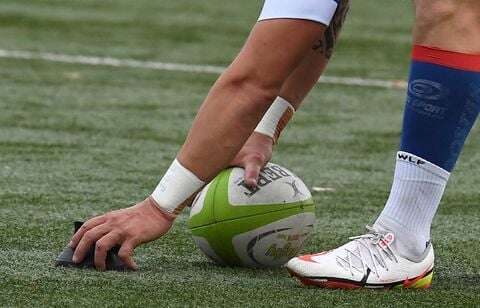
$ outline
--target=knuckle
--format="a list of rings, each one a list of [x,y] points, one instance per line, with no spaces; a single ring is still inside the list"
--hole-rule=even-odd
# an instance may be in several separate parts
[[[88,241],[92,241],[94,238],[94,236],[92,232],[91,231],[87,231],[84,235],[83,238]]]
[[[106,248],[104,244],[102,242],[98,241],[95,245],[96,252],[97,251],[102,251],[106,250]]]
[[[122,216],[121,212],[117,211],[112,212],[108,213],[108,217],[107,219],[108,223],[113,224],[119,224],[122,218]]]
[[[120,228],[119,228],[115,230],[115,238],[118,239],[124,238],[127,234],[126,235],[126,231]]]
[[[125,259],[129,258],[130,254],[128,251],[124,250],[123,250],[119,252],[118,255],[121,259]]]
[[[248,156],[249,161],[252,161],[256,163],[261,163],[265,161],[265,155],[262,154],[258,152],[252,152],[254,153],[250,153],[249,158]]]
[[[127,210],[122,213],[126,216],[124,217],[136,217],[140,215],[137,211]]]
[[[131,235],[129,238],[131,244],[133,248],[134,248],[140,244],[141,242],[142,244],[142,238],[136,235]]]

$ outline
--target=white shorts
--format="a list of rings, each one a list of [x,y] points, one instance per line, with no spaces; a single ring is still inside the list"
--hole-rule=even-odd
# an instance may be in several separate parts
[[[328,26],[330,23],[336,11],[338,3],[334,0],[266,0],[259,18],[259,21],[271,19],[285,18],[290,19],[302,19],[315,21]]]

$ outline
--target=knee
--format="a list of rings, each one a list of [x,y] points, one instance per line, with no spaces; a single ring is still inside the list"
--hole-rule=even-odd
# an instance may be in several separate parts
[[[455,51],[475,54],[480,51],[480,40],[478,34],[480,27],[480,1],[476,0],[415,0],[416,12],[416,23],[414,31],[414,43]]]
[[[449,22],[454,19],[459,10],[460,5],[457,0],[418,0],[415,2],[416,10],[416,27],[427,31],[428,30]]]

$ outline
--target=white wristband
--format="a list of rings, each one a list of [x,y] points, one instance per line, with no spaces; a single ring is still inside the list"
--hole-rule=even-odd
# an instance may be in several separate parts
[[[295,111],[294,107],[286,100],[278,96],[264,115],[262,119],[254,131],[271,137],[276,143],[278,139],[281,132],[284,128],[293,115]]]
[[[155,189],[151,196],[159,208],[175,216],[179,214],[184,207],[183,203],[206,184],[193,173],[180,164],[177,159],[175,159]]]

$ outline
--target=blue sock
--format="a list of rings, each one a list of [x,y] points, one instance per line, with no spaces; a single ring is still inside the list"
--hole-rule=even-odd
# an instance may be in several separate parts
[[[453,169],[469,133],[474,124],[480,110],[480,55],[468,55],[420,46],[415,46],[411,68],[408,95],[405,110],[400,150],[420,157],[440,167],[449,172]]]

